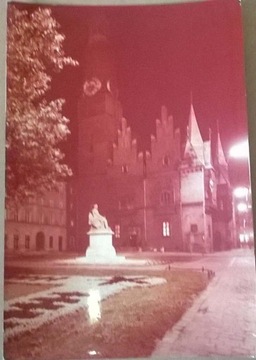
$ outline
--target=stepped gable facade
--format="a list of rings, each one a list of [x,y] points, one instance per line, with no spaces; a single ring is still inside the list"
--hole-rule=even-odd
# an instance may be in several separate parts
[[[174,129],[173,119],[164,105],[160,110],[160,118],[156,120],[155,135],[151,135],[150,150],[138,152],[137,142],[127,121],[123,115],[122,107],[118,99],[118,91],[112,50],[104,31],[96,27],[96,35],[90,31],[86,55],[83,90],[78,105],[78,173],[69,186],[68,197],[69,201],[68,228],[71,248],[79,250],[85,249],[88,244],[86,233],[88,229],[87,218],[91,205],[97,202],[102,213],[106,215],[115,234],[114,243],[115,247],[175,250],[180,251],[212,251],[219,246],[215,244],[216,233],[224,234],[231,219],[221,217],[219,204],[229,191],[229,183],[223,180],[224,168],[220,163],[216,173],[212,158],[212,140],[203,141],[199,128],[192,102],[189,115],[187,136],[184,152],[181,151],[180,129]]]

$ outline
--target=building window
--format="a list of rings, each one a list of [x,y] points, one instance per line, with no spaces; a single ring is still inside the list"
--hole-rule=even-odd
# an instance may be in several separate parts
[[[166,221],[164,221],[163,224],[162,229],[162,233],[164,237],[169,237],[170,235],[170,223]]]
[[[42,213],[40,217],[40,222],[41,224],[45,224],[45,215]]]
[[[65,187],[64,183],[59,183],[59,189],[62,193],[65,189]]]
[[[53,236],[50,236],[49,239],[49,248],[52,249],[53,247]]]
[[[31,197],[28,198],[28,203],[31,204],[32,204],[34,199]]]
[[[71,220],[70,222],[70,226],[73,227],[74,227],[74,220]]]
[[[24,211],[25,210],[21,208],[18,212],[18,220],[19,222],[23,222],[25,217]]]
[[[115,226],[115,236],[116,238],[120,238],[120,225],[118,224],[116,225]]]
[[[59,251],[62,251],[63,249],[63,238],[64,237],[60,236],[58,238],[58,247]]]
[[[168,167],[170,164],[170,157],[166,155],[165,155],[163,159],[163,166],[164,166]]]
[[[42,224],[48,224],[48,219],[47,215],[43,213],[42,216]]]
[[[72,249],[76,248],[75,247],[75,237],[74,236],[70,236],[70,240],[69,245],[71,246],[68,246]]]
[[[119,210],[129,210],[133,209],[134,205],[133,200],[133,198],[129,196],[126,196],[119,200],[118,205]]]
[[[29,235],[25,235],[25,249],[29,249],[30,247],[30,236]]]
[[[18,221],[18,210],[15,209],[14,212],[13,220],[16,221]]]
[[[15,234],[14,237],[14,248],[16,251],[19,247],[19,235]]]
[[[61,215],[60,213],[60,225],[65,226],[66,224],[66,223],[65,220],[66,222],[65,218],[66,220],[65,215],[63,212]]]
[[[27,222],[27,224],[30,220],[30,216],[28,215],[30,215],[28,210],[26,208],[25,213],[25,222]]]
[[[221,199],[219,202],[219,208],[222,212],[224,209],[224,201]]]
[[[126,173],[128,173],[128,166],[127,165],[123,165],[121,169],[123,171],[121,172],[125,174]]]
[[[198,228],[197,224],[191,224],[190,229],[192,233],[194,233],[198,232]]]
[[[211,227],[212,226],[208,225],[208,235],[210,239],[211,237]]]
[[[173,193],[172,193],[169,191],[163,191],[161,194],[161,205],[166,206],[167,206],[173,203],[174,202]]]

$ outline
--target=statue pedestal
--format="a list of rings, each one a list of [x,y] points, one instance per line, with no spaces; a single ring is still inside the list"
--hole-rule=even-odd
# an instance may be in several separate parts
[[[121,263],[125,261],[125,256],[117,256],[116,251],[112,244],[112,238],[113,232],[110,228],[108,229],[95,229],[91,230],[87,233],[89,236],[89,246],[86,251],[85,263],[92,264],[106,264]]]

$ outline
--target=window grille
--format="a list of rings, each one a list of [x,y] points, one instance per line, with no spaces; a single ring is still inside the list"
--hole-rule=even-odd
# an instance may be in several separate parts
[[[168,221],[164,221],[162,227],[162,233],[164,237],[169,237],[170,235],[170,223]]]

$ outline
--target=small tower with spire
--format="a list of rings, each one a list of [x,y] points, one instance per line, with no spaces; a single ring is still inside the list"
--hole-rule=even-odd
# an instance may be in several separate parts
[[[203,140],[198,124],[192,102],[191,101],[186,141],[183,158],[180,166],[181,188],[182,227],[183,235],[184,250],[189,251],[198,251],[207,252],[212,251],[212,214],[211,210],[214,205],[215,183],[215,178],[211,158],[211,135],[208,141]]]
[[[217,135],[216,139],[215,152],[214,165],[216,173],[216,186],[217,208],[214,214],[213,233],[214,240],[213,243],[213,249],[216,251],[221,250],[228,249],[235,246],[235,226],[233,214],[232,197],[232,191],[229,179],[228,165],[223,148],[220,135],[219,122],[217,122]]]

